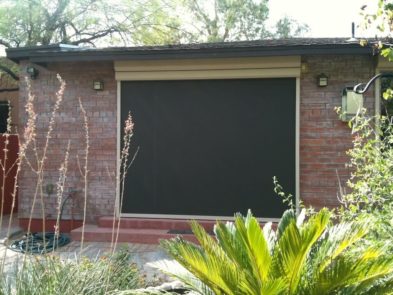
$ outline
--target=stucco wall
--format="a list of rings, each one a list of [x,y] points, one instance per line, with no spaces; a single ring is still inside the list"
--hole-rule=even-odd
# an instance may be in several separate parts
[[[48,152],[44,185],[57,183],[59,174],[58,170],[63,159],[66,146],[70,138],[71,147],[66,190],[75,189],[79,191],[83,190],[83,182],[77,164],[77,154],[83,159],[84,141],[83,121],[78,103],[78,96],[82,99],[89,118],[90,135],[88,205],[88,215],[91,220],[100,215],[112,215],[115,199],[114,177],[108,176],[116,171],[116,83],[114,76],[113,64],[109,62],[86,63],[64,63],[50,64],[45,68],[39,68],[39,77],[32,82],[32,88],[36,96],[36,111],[38,115],[37,134],[39,135],[38,144],[42,146],[49,118],[49,113],[55,101],[54,94],[58,87],[56,73],[60,73],[67,83],[64,99],[56,123]],[[351,145],[351,135],[346,123],[340,122],[333,107],[341,105],[341,92],[344,87],[368,80],[374,74],[373,58],[365,56],[306,56],[301,59],[308,64],[308,73],[302,73],[301,81],[300,122],[300,190],[303,201],[316,207],[337,205],[338,179],[344,184],[350,171],[344,166],[347,159],[345,152]],[[19,178],[19,213],[21,218],[29,216],[35,189],[36,175],[26,164]],[[56,217],[56,193],[49,195],[44,192],[45,216],[51,218]],[[26,119],[24,108],[27,97],[26,83],[22,78],[19,104],[21,125]],[[75,200],[73,210],[66,206],[64,217],[69,219],[72,213],[75,219],[81,216],[81,201]],[[323,89],[316,86],[316,76],[324,72],[329,78],[329,85]],[[92,83],[94,79],[104,80],[105,91],[92,91]],[[33,217],[42,217],[41,202],[38,198]],[[31,149],[28,154],[28,158],[34,167],[34,153]],[[373,99],[369,97],[366,101],[367,107],[374,109]],[[26,65],[22,63],[22,69]]]

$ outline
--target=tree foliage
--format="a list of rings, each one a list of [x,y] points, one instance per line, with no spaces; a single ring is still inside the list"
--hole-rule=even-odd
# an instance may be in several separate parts
[[[272,32],[266,25],[269,13],[267,0],[165,0],[115,0],[111,1],[99,0],[0,0],[0,44],[9,47],[44,45],[59,43],[65,43],[77,45],[135,45],[222,41],[249,40],[276,37],[285,37],[296,36],[307,31],[307,27],[287,18],[280,20]]]
[[[256,1],[244,0],[218,0],[210,1],[186,0],[183,2],[195,22],[194,25],[197,29],[197,33],[209,42],[213,42],[229,40],[239,40],[262,39],[270,36],[264,24],[268,17],[269,9],[268,11],[267,0]]]
[[[376,51],[381,53],[381,55],[389,59],[389,61],[393,61],[392,42],[393,34],[393,0],[374,0],[373,3],[371,4],[365,5],[361,8],[361,14],[364,20],[362,26],[363,28],[372,32],[375,34],[375,38],[365,39],[361,40],[361,44],[372,43],[375,47]],[[377,4],[373,6],[372,4]]]
[[[391,37],[391,33],[393,32],[393,0],[374,0],[373,3],[366,5],[362,6],[361,11],[361,15],[365,18],[362,26],[366,29],[371,29],[378,32],[379,36],[387,37]]]
[[[15,0],[11,1],[3,0],[0,9],[0,29],[1,43],[8,47],[32,46],[37,45],[46,45],[55,43],[82,44],[94,44],[97,40],[105,37],[109,38],[117,34],[124,34],[123,21],[127,19],[127,15],[122,16],[116,13],[116,10],[104,1],[98,0]]]
[[[61,43],[84,46],[112,46],[157,45],[187,43],[250,40],[278,37],[283,38],[300,35],[308,31],[308,27],[288,18],[281,19],[274,28],[268,28],[266,23],[269,13],[267,0],[114,0],[110,1],[102,0],[0,0],[0,45],[7,47],[16,47],[46,45]]]
[[[124,45],[134,44],[135,45],[155,45],[176,44],[182,42],[190,42],[194,40],[194,38],[190,32],[183,28],[181,19],[176,12],[177,0],[168,1],[156,0],[149,0],[136,2],[131,0],[127,6],[130,7],[134,7],[132,13],[133,25],[128,30],[128,34],[130,41]]]
[[[94,46],[158,44],[178,43],[183,37],[178,17],[172,15],[168,5],[158,0],[114,0],[110,2],[103,0],[0,0],[0,44],[10,47],[45,45],[60,43]]]
[[[309,29],[308,25],[303,23],[298,22],[298,21],[288,17],[285,17],[277,21],[276,25],[276,29],[275,33],[272,37],[279,38],[289,38],[304,35]]]
[[[393,238],[393,122],[392,78],[383,78],[376,83],[381,83],[382,96],[380,97],[381,105],[381,114],[372,115],[365,109],[361,110],[349,123],[353,138],[353,146],[347,153],[350,158],[349,166],[351,175],[345,186],[341,188],[341,194],[340,199],[343,205],[339,212],[340,217],[344,220],[359,220],[366,219],[370,220],[371,233],[370,237],[373,243],[383,243]],[[368,42],[375,45],[376,50],[391,61],[393,56],[392,48],[389,41],[393,27],[393,1],[378,0],[375,10],[370,10],[366,5],[362,7],[362,13],[364,17],[364,26],[369,29],[374,28],[381,34],[376,39],[362,40],[361,43]],[[380,38],[382,36],[388,38]]]
[[[194,31],[194,39],[205,42],[216,42],[231,41],[250,40],[272,38],[285,38],[302,35],[308,31],[308,27],[293,20],[287,17],[278,21],[275,27],[269,28],[266,23],[269,16],[268,0],[216,0],[212,1],[208,0],[182,0],[183,4],[191,18]]]

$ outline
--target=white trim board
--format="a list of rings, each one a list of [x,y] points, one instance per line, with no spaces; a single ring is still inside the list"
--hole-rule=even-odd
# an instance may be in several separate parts
[[[214,221],[218,220],[223,221],[233,221],[235,217],[231,216],[214,216],[192,215],[184,215],[162,214],[150,214],[128,213],[121,213],[120,215],[121,217],[138,218],[161,219],[174,219],[185,220],[183,219],[190,220],[203,220]],[[263,218],[257,217],[258,221],[263,223],[270,222],[279,222],[281,218]]]
[[[168,60],[152,61],[115,61],[115,74],[116,80],[121,81],[156,80],[185,80],[208,79],[226,79],[249,78],[277,78],[300,77],[300,56],[289,56],[285,57],[271,57],[249,58],[216,59],[180,60],[173,61]]]
[[[300,77],[296,77],[296,108],[295,113],[296,111],[295,118],[296,125],[295,128],[295,187],[295,191],[296,209],[298,213],[300,204]]]
[[[121,146],[121,132],[122,124],[125,124],[120,120],[121,116],[121,82],[117,80],[117,113],[116,118],[117,122],[116,139],[116,172],[115,183],[116,187],[115,190],[116,194],[115,201],[115,211],[116,217],[120,217],[120,181],[121,183],[120,176],[120,168],[121,162],[120,164],[121,150],[120,152]]]
[[[207,59],[201,60],[195,59],[191,60],[145,61],[115,61],[115,71],[118,88],[117,99],[117,116],[118,120],[117,141],[117,165],[119,174],[120,138],[121,123],[119,118],[121,117],[120,109],[121,101],[121,81],[181,80],[196,80],[201,79],[205,80],[216,79],[239,79],[262,78],[296,78],[295,143],[295,193],[296,207],[299,208],[300,198],[300,99],[300,56],[288,56],[286,57],[265,57],[261,58]],[[136,213],[121,213],[119,206],[120,191],[117,187],[116,192],[117,215],[121,217],[146,218],[192,219],[209,220],[232,220],[234,216],[211,216],[189,215],[140,214]],[[263,222],[277,222],[279,218],[266,218],[260,217],[259,220]]]

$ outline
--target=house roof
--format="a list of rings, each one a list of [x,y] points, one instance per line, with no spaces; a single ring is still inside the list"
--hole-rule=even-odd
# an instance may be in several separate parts
[[[153,59],[166,59],[232,57],[273,56],[303,55],[310,54],[365,54],[369,55],[373,54],[373,49],[371,45],[361,46],[358,40],[349,40],[346,38],[292,38],[288,39],[279,39],[248,41],[192,44],[187,44],[156,46],[124,47],[113,47],[103,48],[81,47],[72,45],[60,44],[45,46],[10,48],[6,50],[8,58],[16,62],[23,60],[27,60],[38,63],[72,61],[101,61],[124,60]]]

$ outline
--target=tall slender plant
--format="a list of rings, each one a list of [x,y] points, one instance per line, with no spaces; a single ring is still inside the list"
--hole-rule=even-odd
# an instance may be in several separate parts
[[[84,182],[83,195],[84,202],[83,203],[83,215],[82,226],[81,241],[80,250],[83,251],[84,239],[85,227],[87,214],[87,210],[88,188],[88,176],[89,172],[88,167],[89,160],[88,162],[90,144],[89,131],[89,126],[87,114],[85,109],[82,103],[81,98],[79,98],[79,106],[82,114],[84,125],[83,123],[84,128],[85,138],[85,147],[84,154],[85,152],[83,168],[79,161],[79,157],[77,157],[78,161],[78,166],[80,170],[80,173],[83,178]]]
[[[91,260],[82,257],[84,234],[83,232],[79,251],[76,251],[73,261],[62,261],[54,251],[46,255],[35,257],[30,255],[29,238],[26,246],[27,252],[18,257],[23,259],[15,262],[15,268],[6,267],[8,248],[4,248],[0,272],[0,294],[107,294],[112,291],[140,287],[144,286],[145,282],[139,274],[137,267],[130,262],[130,254],[124,251],[110,253],[106,258]],[[25,80],[28,86],[28,94],[26,106],[27,122],[23,130],[23,136],[20,140],[18,160],[12,165],[16,167],[16,180],[22,169],[30,168],[35,176],[34,193],[32,197],[32,204],[29,217],[28,232],[30,232],[32,219],[34,215],[36,203],[41,202],[41,211],[45,230],[45,213],[43,187],[44,173],[47,166],[48,156],[52,143],[52,139],[56,133],[56,120],[61,107],[65,90],[65,81],[58,75],[60,86],[55,96],[55,102],[50,113],[49,120],[44,136],[37,135],[41,130],[37,130],[37,119],[39,115],[35,108],[36,99],[29,81]],[[68,140],[64,157],[59,168],[59,175],[56,187],[57,207],[56,224],[54,228],[54,246],[59,239],[63,200],[63,196],[66,186],[68,167],[72,140]],[[86,223],[89,172],[88,168],[89,144],[89,127],[87,113],[80,98],[79,103],[84,125],[84,137],[85,141],[84,150],[83,157],[80,164],[78,159],[78,165],[82,176],[83,194],[83,228]],[[127,143],[123,153],[127,153],[131,138],[133,124],[130,116],[126,124]],[[12,194],[13,200],[11,205],[14,209],[18,185],[16,181]],[[125,156],[124,172],[126,171],[132,161],[132,157]],[[8,225],[7,231],[9,236],[12,220],[12,210]],[[0,169],[7,170],[5,161],[0,163]],[[117,237],[112,247],[116,248]],[[114,227],[114,234],[120,229]],[[3,152],[7,152],[7,142]]]

